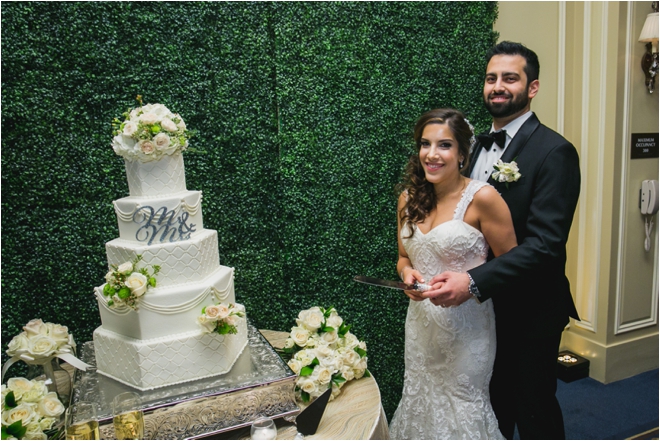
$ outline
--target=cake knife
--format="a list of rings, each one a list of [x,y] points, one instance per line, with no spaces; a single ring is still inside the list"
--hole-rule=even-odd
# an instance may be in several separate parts
[[[355,276],[353,280],[357,282],[368,284],[370,285],[384,287],[401,290],[410,290],[422,292],[430,290],[432,288],[430,285],[422,284],[416,282],[413,284],[408,284],[401,282],[387,280],[375,278],[364,276]]]

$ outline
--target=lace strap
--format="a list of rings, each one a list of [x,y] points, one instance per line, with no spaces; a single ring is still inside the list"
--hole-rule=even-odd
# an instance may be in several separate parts
[[[479,190],[485,186],[491,185],[485,182],[477,180],[471,180],[470,182],[464,191],[462,196],[454,212],[454,220],[463,220],[466,211],[474,196]]]

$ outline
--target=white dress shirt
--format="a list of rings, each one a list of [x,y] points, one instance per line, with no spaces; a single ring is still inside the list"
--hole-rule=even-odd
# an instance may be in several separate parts
[[[529,111],[520,116],[502,128],[502,130],[506,130],[506,139],[505,146],[500,146],[494,142],[490,150],[482,149],[476,162],[471,174],[471,178],[486,182],[494,171],[493,165],[499,160],[513,138],[527,119],[532,115],[533,111]],[[492,124],[490,134],[495,131]]]

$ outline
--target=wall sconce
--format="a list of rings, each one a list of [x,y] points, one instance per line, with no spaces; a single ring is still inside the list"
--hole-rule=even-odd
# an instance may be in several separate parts
[[[658,45],[659,35],[658,22],[659,18],[658,7],[658,1],[652,1],[652,13],[648,14],[639,38],[639,42],[646,43],[646,51],[643,56],[641,65],[645,75],[645,83],[650,94],[654,92],[655,86],[655,79],[658,73],[658,66],[659,62],[658,58]]]

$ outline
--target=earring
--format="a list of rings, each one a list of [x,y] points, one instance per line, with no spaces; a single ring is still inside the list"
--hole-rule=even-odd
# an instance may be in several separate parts
[[[463,161],[462,159],[459,163],[459,169],[462,169],[463,167]]]

